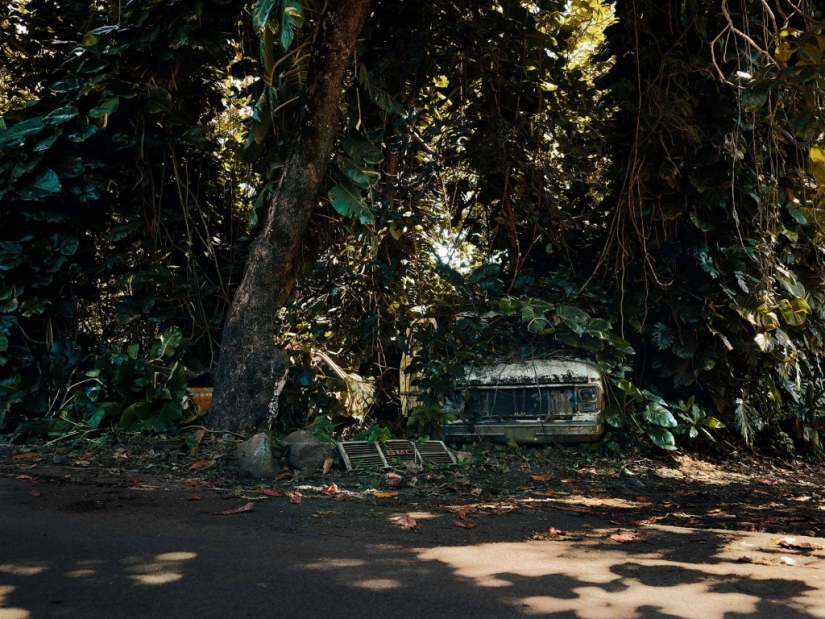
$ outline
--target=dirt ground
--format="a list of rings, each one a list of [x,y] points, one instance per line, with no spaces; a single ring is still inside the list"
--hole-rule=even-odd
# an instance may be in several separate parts
[[[823,465],[796,460],[778,463],[752,454],[733,453],[726,461],[709,461],[687,455],[664,455],[648,458],[595,457],[580,449],[559,447],[513,449],[494,445],[475,446],[459,453],[459,465],[447,467],[402,467],[389,474],[382,470],[344,472],[336,465],[327,474],[291,472],[287,469],[275,480],[254,480],[240,476],[233,454],[237,440],[201,432],[197,446],[191,449],[183,440],[75,448],[56,445],[45,447],[4,447],[0,452],[0,474],[38,485],[52,483],[103,484],[109,487],[145,487],[148,474],[155,484],[182,483],[192,488],[193,497],[208,492],[255,501],[277,498],[259,491],[263,486],[288,500],[294,492],[306,496],[332,496],[339,501],[359,501],[372,504],[389,503],[400,508],[410,504],[464,511],[493,504],[498,512],[520,509],[538,509],[601,517],[619,526],[662,525],[825,537],[825,490],[822,483]]]
[[[820,467],[800,462],[777,464],[751,457],[713,463],[686,456],[626,459],[594,458],[576,449],[498,449],[490,446],[468,452],[462,466],[283,475],[264,482],[239,477],[232,453],[236,442],[205,434],[196,449],[173,441],[79,449],[58,446],[0,448],[0,619],[59,617],[269,616],[273,608],[290,617],[402,615],[406,617],[461,617],[546,616],[561,619],[668,618],[825,617],[825,546]]]

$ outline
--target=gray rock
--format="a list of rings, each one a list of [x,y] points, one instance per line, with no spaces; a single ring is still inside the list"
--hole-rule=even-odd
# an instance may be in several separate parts
[[[302,470],[313,470],[322,468],[326,458],[335,456],[335,446],[331,443],[323,442],[312,433],[305,430],[300,430],[287,435],[281,444],[289,448],[288,462],[291,467]]]
[[[256,478],[270,478],[276,476],[280,469],[279,463],[273,458],[271,437],[263,433],[259,433],[240,444],[235,451],[241,471]]]

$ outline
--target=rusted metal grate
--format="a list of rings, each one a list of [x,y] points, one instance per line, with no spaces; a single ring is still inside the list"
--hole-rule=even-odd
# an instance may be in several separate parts
[[[455,464],[455,459],[452,453],[442,441],[427,441],[420,443],[404,440],[389,440],[384,443],[361,441],[355,441],[341,442],[337,444],[339,452],[348,471],[358,468],[371,467],[391,468],[395,465],[410,463],[422,464],[426,462],[434,464]]]
[[[385,456],[386,460],[392,464],[413,463],[421,463],[418,453],[413,443],[405,440],[388,440],[380,446]]]
[[[356,441],[338,442],[338,448],[342,458],[348,471],[355,468],[374,467],[390,468],[390,467],[380,447],[378,442]]]
[[[422,460],[434,464],[455,464],[456,460],[453,454],[442,441],[435,441],[431,440],[416,444],[417,450]]]

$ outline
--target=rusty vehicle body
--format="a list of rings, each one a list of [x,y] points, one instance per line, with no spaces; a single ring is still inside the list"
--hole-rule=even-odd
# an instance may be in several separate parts
[[[604,379],[598,367],[589,360],[558,358],[496,364],[465,368],[465,376],[459,383],[461,410],[460,419],[444,423],[444,433],[446,441],[473,441],[483,439],[499,442],[515,441],[519,443],[575,443],[596,441],[603,435]],[[401,374],[401,389],[402,411],[406,413],[418,404],[418,393],[413,384],[415,378],[405,372],[406,364],[402,363]]]

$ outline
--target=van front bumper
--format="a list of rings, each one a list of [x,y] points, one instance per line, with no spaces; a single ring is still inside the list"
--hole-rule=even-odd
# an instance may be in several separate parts
[[[533,443],[538,444],[561,443],[565,444],[597,441],[604,433],[604,424],[588,422],[541,422],[537,421],[513,422],[485,422],[469,423],[461,421],[445,423],[444,430],[446,439],[459,441],[478,440],[486,440],[505,443],[512,440],[518,443]]]

